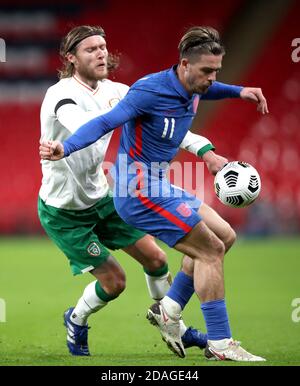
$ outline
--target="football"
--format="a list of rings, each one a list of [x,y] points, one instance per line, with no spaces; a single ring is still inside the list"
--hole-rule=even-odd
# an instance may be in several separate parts
[[[239,161],[235,161],[226,164],[215,176],[214,185],[216,194],[220,201],[227,206],[239,208],[247,206],[254,202],[261,190],[261,182],[260,177],[256,169],[248,163]]]

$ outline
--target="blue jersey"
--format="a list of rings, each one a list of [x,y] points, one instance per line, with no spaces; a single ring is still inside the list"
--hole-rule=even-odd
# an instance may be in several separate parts
[[[125,153],[133,159],[148,164],[153,161],[168,162],[174,158],[182,141],[191,125],[192,120],[195,114],[193,103],[197,95],[189,95],[177,77],[175,66],[168,70],[149,75],[137,81],[131,88],[123,100],[119,102],[117,106],[108,113],[92,120],[84,125],[72,136],[64,142],[65,157],[73,152],[89,145],[97,140],[105,134],[117,127],[124,125],[119,153]],[[199,97],[204,100],[220,99],[231,97],[239,97],[242,87],[228,85],[215,81],[205,94]]]
[[[142,78],[132,86],[121,106],[133,118],[124,125],[120,148],[120,153],[126,153],[134,160],[143,162],[149,166],[151,162],[170,162],[175,156],[182,141],[191,125],[194,114],[193,102],[197,95],[190,96],[178,80],[173,69],[165,71]]]
[[[149,75],[137,81],[131,88],[123,100],[119,102],[115,108],[108,113],[96,118],[79,128],[64,144],[65,156],[94,142],[114,128],[124,125],[117,160],[116,188],[114,200],[116,208],[120,216],[128,223],[159,238],[172,246],[202,219],[197,212],[200,202],[193,196],[170,185],[166,179],[165,174],[168,164],[175,156],[183,139],[191,125],[195,112],[194,106],[195,98],[208,99],[219,99],[229,97],[239,97],[241,87],[214,82],[205,95],[190,95],[183,86],[176,75],[176,66],[168,70]],[[156,195],[152,194],[154,188]]]

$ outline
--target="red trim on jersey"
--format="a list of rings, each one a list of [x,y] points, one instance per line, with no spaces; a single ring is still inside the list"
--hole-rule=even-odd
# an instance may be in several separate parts
[[[156,204],[143,195],[138,191],[137,192],[137,197],[141,202],[142,204],[151,210],[159,214],[164,217],[177,226],[187,233],[191,231],[193,228],[184,222],[173,214],[168,211],[160,206]]]
[[[136,161],[134,161],[135,167],[136,165],[137,175],[137,185],[136,187],[137,191],[138,191],[144,188],[144,176],[142,166],[140,166],[140,162]]]
[[[142,130],[141,119],[139,118],[136,119],[135,136],[135,141],[134,146],[130,148],[129,153],[129,154],[131,158],[135,158],[135,155],[140,156],[142,153]]]
[[[99,89],[99,84],[98,84],[96,89],[94,89],[89,86],[80,80],[74,75],[73,74],[73,78],[81,85],[86,88],[90,91],[95,95]]]
[[[144,176],[141,168],[139,168],[139,162],[136,161],[137,167],[137,174],[138,178],[136,194],[138,199],[140,200],[142,204],[151,210],[161,215],[184,231],[184,232],[189,233],[193,228],[184,222],[173,214],[168,211],[150,200],[139,191],[144,187]],[[129,154],[133,159],[135,155],[142,155],[142,129],[141,120],[137,118],[136,123],[136,129],[135,134],[136,134],[134,147],[130,148]]]
[[[140,156],[142,153],[142,130],[141,119],[137,119],[136,126],[136,136],[135,141],[136,155]]]
[[[129,151],[129,156],[134,159],[135,154],[134,151],[133,147],[131,147]]]

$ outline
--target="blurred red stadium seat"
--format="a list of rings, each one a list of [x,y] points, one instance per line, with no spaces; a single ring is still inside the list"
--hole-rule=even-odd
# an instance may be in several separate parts
[[[299,64],[292,63],[290,46],[291,40],[299,34],[298,19],[300,12],[300,4],[296,1],[287,16],[279,26],[259,57],[252,63],[248,72],[239,83],[243,84],[261,86],[268,99],[271,113],[268,117],[259,117],[252,105],[239,101],[228,102],[220,109],[207,126],[207,136],[216,144],[218,153],[223,154],[231,159],[242,159],[251,163],[258,168],[263,180],[262,197],[270,197],[277,206],[281,193],[288,197],[284,202],[294,203],[300,215],[300,180],[298,171],[300,167],[300,133],[299,129],[300,117],[300,77]],[[89,7],[79,1],[67,0],[63,6],[70,5],[74,11],[70,19],[65,13],[52,13],[55,17],[47,27],[39,31],[29,28],[23,37],[42,44],[51,39],[51,45],[44,44],[46,61],[39,71],[39,77],[51,79],[55,82],[56,71],[60,64],[58,56],[59,38],[73,25],[86,23],[102,25],[106,31],[110,50],[122,52],[120,71],[115,74],[116,80],[129,84],[146,73],[165,68],[177,61],[176,45],[185,28],[197,24],[212,25],[222,32],[230,22],[232,17],[244,0],[219,1],[218,6],[196,6],[194,0],[172,3],[159,1],[145,2],[136,2],[129,12],[127,3],[120,0],[109,2],[91,2]],[[2,103],[1,108],[2,178],[0,194],[0,233],[41,231],[36,214],[36,201],[41,178],[38,152],[40,103]],[[242,211],[227,209],[217,201],[212,186],[212,178],[208,176],[205,183],[206,191],[205,199],[235,224],[242,226],[246,219],[247,210]],[[19,77],[31,80],[37,75],[36,70],[32,74],[29,68],[17,67],[13,72],[1,66],[0,75],[4,81],[6,76],[14,78]],[[113,160],[118,146],[119,133],[115,133],[107,160]],[[12,29],[10,33],[15,40],[22,35],[22,30]],[[10,7],[22,5],[23,1],[6,2]],[[49,5],[50,11],[62,2],[52,1]],[[27,5],[36,5],[37,10],[41,2],[30,0]],[[185,160],[195,162],[195,157],[187,156]],[[42,6],[45,11],[48,2],[44,2]],[[146,17],[151,12],[155,19]],[[4,31],[0,26],[0,35]]]

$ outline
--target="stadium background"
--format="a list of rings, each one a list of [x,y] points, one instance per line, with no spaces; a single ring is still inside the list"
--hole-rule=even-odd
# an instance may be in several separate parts
[[[18,326],[16,320],[21,314],[26,321],[20,340],[28,349],[25,336],[34,336],[35,346],[53,354],[57,348],[54,343],[42,343],[46,331],[36,332],[49,313],[57,325],[57,313],[80,295],[81,284],[90,280],[85,276],[75,280],[69,274],[67,265],[61,253],[45,238],[37,217],[36,202],[41,179],[38,151],[39,133],[39,109],[45,90],[57,80],[57,69],[60,65],[58,53],[60,39],[71,27],[81,24],[100,24],[106,31],[109,51],[122,53],[120,69],[111,76],[114,80],[130,84],[143,75],[167,68],[177,62],[177,44],[184,31],[192,25],[211,25],[220,31],[227,50],[219,80],[229,83],[261,87],[268,100],[270,115],[260,116],[252,104],[240,101],[204,102],[200,124],[201,132],[212,140],[218,152],[232,160],[237,159],[249,162],[258,169],[262,178],[262,192],[259,200],[248,209],[229,209],[217,202],[213,189],[211,176],[205,174],[205,201],[214,207],[238,230],[240,242],[226,266],[227,290],[236,293],[230,297],[234,321],[243,321],[242,334],[252,319],[265,315],[266,323],[278,324],[278,331],[288,331],[291,343],[291,353],[300,325],[291,321],[292,300],[299,297],[299,272],[300,184],[300,108],[300,64],[292,61],[292,41],[300,36],[299,18],[300,2],[296,0],[217,0],[211,4],[203,1],[154,0],[150,2],[110,0],[84,2],[77,0],[53,1],[12,1],[0,0],[0,37],[6,41],[6,63],[0,63],[0,130],[1,158],[0,210],[0,295],[7,303],[7,323],[0,323],[0,331],[7,355],[4,359],[5,364],[22,364],[22,360],[17,361],[18,339],[13,332]],[[139,283],[135,273],[137,267],[120,254],[120,259],[128,274],[128,291],[118,301],[128,304]],[[114,135],[108,160],[113,160],[118,144],[119,129]],[[112,314],[118,316],[117,306],[111,306],[111,311],[103,311],[108,323]],[[176,160],[195,162],[194,158],[181,152]],[[145,290],[140,302],[143,312],[149,301]],[[179,259],[171,258],[170,265],[174,272],[178,270]],[[192,314],[192,305],[186,312],[196,325],[198,321]],[[38,354],[32,349],[29,364]],[[272,331],[264,331],[260,336],[272,336]],[[171,364],[168,354],[164,352],[166,364]],[[238,290],[240,298],[236,298],[237,286],[246,285]],[[39,321],[33,324],[32,315]],[[62,328],[58,335],[64,337]],[[129,335],[124,326],[124,335]]]

